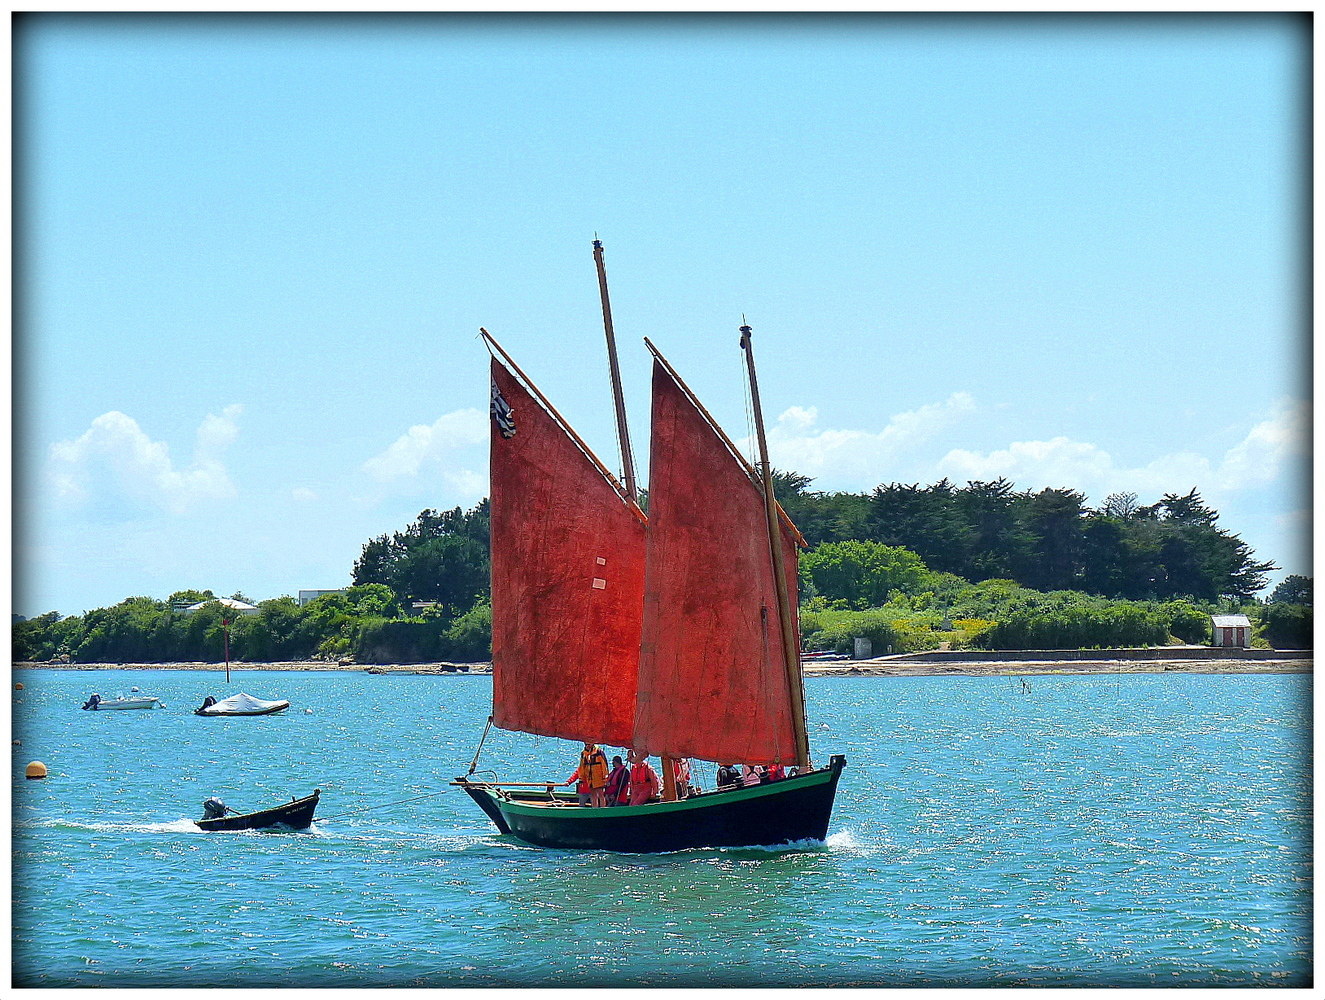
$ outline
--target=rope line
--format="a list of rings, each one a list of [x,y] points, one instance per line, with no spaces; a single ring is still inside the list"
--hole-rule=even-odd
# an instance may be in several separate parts
[[[475,772],[481,752],[483,746],[494,720],[494,715],[489,714],[485,727],[474,756],[467,773],[471,775]]]
[[[373,810],[407,803],[433,797],[455,791],[454,787],[402,800],[378,804],[328,817],[319,818],[316,822],[327,822]]]

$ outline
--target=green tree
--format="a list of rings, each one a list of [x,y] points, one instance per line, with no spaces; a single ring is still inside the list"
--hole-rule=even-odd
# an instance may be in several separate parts
[[[256,661],[272,661],[304,659],[311,655],[311,648],[300,634],[301,609],[295,600],[288,596],[263,601],[258,604],[258,615],[243,616],[243,638],[241,651],[244,659]]]
[[[1313,602],[1313,582],[1311,577],[1293,574],[1288,576],[1276,586],[1268,599],[1269,603],[1280,603],[1301,604],[1310,606]]]
[[[1313,609],[1310,605],[1282,602],[1267,603],[1260,611],[1261,634],[1275,649],[1313,649]]]
[[[13,624],[12,634],[12,656],[15,661],[48,661],[70,655],[81,640],[82,620],[79,616],[62,617],[58,612],[52,611],[31,619]]]
[[[956,570],[962,575],[974,580],[998,577],[1016,577],[1030,564],[1033,539],[1017,518],[1018,497],[1011,482],[1002,477],[992,482],[972,481],[956,493],[957,507],[969,527],[972,537],[971,551],[964,570]]]
[[[449,511],[424,510],[415,521],[403,531],[377,537],[366,543],[353,569],[353,581],[356,585],[379,584],[386,586],[402,601],[434,601],[444,605],[454,616],[471,607],[478,596],[487,595],[489,575],[488,533],[489,529],[488,501],[484,500],[471,511],[463,511],[458,507]]]
[[[871,496],[869,516],[870,540],[907,548],[917,553],[928,566],[938,571],[964,574],[967,569],[974,538],[971,527],[959,510],[956,488],[946,478],[931,487],[893,483],[876,487]]]
[[[1081,526],[1081,587],[1087,592],[1099,595],[1118,595],[1125,593],[1129,558],[1129,549],[1125,538],[1123,521],[1118,517],[1101,514],[1089,514]]]
[[[1079,586],[1083,575],[1085,546],[1083,494],[1073,490],[1046,489],[1028,497],[1026,525],[1031,538],[1032,560],[1021,577],[1028,585],[1043,590],[1064,590]]]
[[[923,592],[932,577],[917,555],[907,550],[874,542],[845,541],[824,543],[805,553],[800,560],[801,577],[809,591],[831,599],[840,599],[857,609],[882,606],[894,591],[910,594]]]
[[[1212,526],[1217,518],[1217,513],[1206,505],[1197,490],[1194,486],[1186,495],[1165,494],[1159,503],[1163,519],[1184,525]]]

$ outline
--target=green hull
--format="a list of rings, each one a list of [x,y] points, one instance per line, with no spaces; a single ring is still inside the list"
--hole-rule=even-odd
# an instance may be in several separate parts
[[[598,808],[575,805],[568,796],[534,792],[510,792],[459,777],[458,782],[503,833],[540,847],[650,853],[709,847],[775,846],[788,843],[825,840],[839,778],[846,758],[834,755],[828,768],[757,786],[704,794],[673,802],[660,802],[637,806]]]

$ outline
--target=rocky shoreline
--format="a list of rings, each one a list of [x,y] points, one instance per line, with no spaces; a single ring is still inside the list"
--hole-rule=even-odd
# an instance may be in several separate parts
[[[1313,659],[1310,653],[1256,655],[1252,657],[1223,656],[1207,658],[1156,655],[1157,651],[1135,651],[1144,655],[1086,659],[1076,650],[1056,660],[1050,653],[1027,654],[1025,659],[1012,658],[1019,654],[1001,654],[1001,659],[939,659],[903,655],[856,661],[805,662],[804,673],[807,677],[1068,675],[1142,673],[1260,674],[1313,673]],[[491,663],[358,664],[350,661],[310,661],[230,663],[231,674],[268,671],[333,672],[362,672],[372,674],[413,675],[490,676]],[[183,670],[224,672],[224,663],[194,662],[152,663],[81,663],[15,662],[14,670],[46,669],[84,671],[118,670]]]

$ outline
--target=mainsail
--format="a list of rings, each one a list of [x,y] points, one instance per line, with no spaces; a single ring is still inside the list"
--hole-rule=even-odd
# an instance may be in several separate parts
[[[651,754],[722,762],[791,763],[797,759],[786,668],[763,496],[750,471],[663,363],[655,358],[650,463],[648,553],[645,578],[643,632],[633,746]],[[797,575],[796,538],[783,522],[780,541],[782,567],[794,610]]]
[[[632,746],[645,566],[645,519],[562,424],[494,356],[492,366],[491,493],[493,648],[493,722],[501,728],[574,740],[589,740],[613,746]]]

